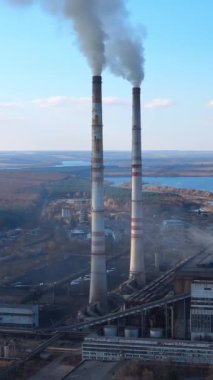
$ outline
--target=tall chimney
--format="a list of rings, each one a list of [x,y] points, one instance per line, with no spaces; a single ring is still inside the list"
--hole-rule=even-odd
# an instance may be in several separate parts
[[[91,248],[91,271],[90,292],[89,303],[97,303],[103,311],[107,309],[107,291],[106,268],[105,245],[104,214],[104,178],[103,174],[104,170],[103,161],[103,149],[102,116],[102,80],[101,76],[93,76],[92,101],[92,205]]]
[[[145,277],[144,254],[142,246],[142,170],[141,147],[141,121],[140,98],[140,87],[134,87],[132,93],[132,189],[131,212],[131,245],[130,268],[130,279],[135,280],[136,284],[142,287],[145,283]]]

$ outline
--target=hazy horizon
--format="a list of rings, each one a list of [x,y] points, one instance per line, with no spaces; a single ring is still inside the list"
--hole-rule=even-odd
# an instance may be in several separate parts
[[[82,150],[80,149],[45,149],[39,150],[41,149],[37,149],[31,150],[33,149],[14,150],[10,149],[12,150],[7,149],[9,150],[0,150],[0,154],[3,153],[23,153],[50,152],[48,153],[55,152],[65,152],[69,153],[74,152],[79,152],[86,153],[86,152],[90,153],[92,151],[89,149]],[[199,152],[208,153],[213,153],[213,148],[212,150],[186,149],[142,149],[142,152],[175,152],[180,153],[178,152],[189,153],[201,153]],[[124,152],[131,153],[131,150],[126,149],[106,149],[105,148],[104,153],[111,152],[117,152],[121,153]]]

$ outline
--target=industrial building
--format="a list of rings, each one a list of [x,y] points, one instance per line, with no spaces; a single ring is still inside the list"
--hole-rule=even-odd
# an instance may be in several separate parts
[[[190,320],[191,338],[193,340],[213,340],[213,281],[207,281],[205,282],[201,281],[194,281],[191,286],[191,316]]]
[[[132,339],[117,337],[110,338],[102,337],[95,338],[91,337],[86,337],[83,344],[82,355],[83,359],[86,360],[117,361],[127,359],[139,359],[145,362],[152,361],[157,361],[172,362],[186,364],[198,364],[202,365],[209,364],[213,364],[213,344],[183,341],[162,340],[150,339],[138,339],[132,338]]]
[[[136,87],[132,91],[132,188],[131,205],[131,243],[129,279],[121,287],[119,296],[123,299],[122,310],[117,313],[106,314],[106,326],[102,320],[102,330],[95,335],[87,337],[83,344],[82,354],[84,359],[95,360],[116,360],[135,358],[146,360],[175,361],[173,362],[213,364],[213,344],[202,342],[213,339],[213,256],[209,249],[184,260],[158,278],[152,283],[145,286],[145,268],[142,235],[143,226],[142,203],[142,174],[141,139],[140,88]],[[107,306],[106,263],[105,253],[103,201],[103,149],[101,77],[93,77],[92,148],[92,195],[91,272],[90,295],[90,310],[95,304],[94,313],[88,315],[95,317],[95,311],[101,309],[106,312]],[[184,223],[180,220],[174,219],[164,221],[163,227],[167,229],[185,227]],[[193,340],[200,343],[189,343]],[[159,262],[155,266],[159,268]]]
[[[61,214],[62,218],[68,220],[70,220],[71,216],[71,211],[70,209],[66,207],[62,207]]]
[[[41,344],[30,354],[29,358],[42,350],[65,333],[92,328],[94,332],[85,338],[82,347],[82,358],[86,360],[117,361],[125,359],[140,359],[144,361],[160,361],[190,364],[213,365],[213,255],[210,248],[185,259],[153,281],[146,285],[146,272],[143,247],[142,172],[141,143],[140,87],[134,87],[132,91],[132,164],[131,229],[129,279],[124,283],[112,295],[107,294],[107,277],[105,243],[107,229],[104,225],[104,176],[102,114],[102,76],[93,76],[92,89],[93,94],[92,103],[92,184],[91,217],[91,264],[89,306],[79,315],[84,317],[84,323],[75,323],[70,326],[64,325],[56,329],[47,329],[55,332],[49,340]],[[39,312],[38,305],[0,305],[0,322],[3,326],[39,327]],[[87,218],[83,206],[79,216],[80,229],[72,230],[72,236],[81,236],[86,239],[87,230],[83,228]],[[177,219],[165,220],[163,227],[169,230],[185,227],[184,223]],[[69,219],[70,215],[70,209],[63,207],[61,217]],[[155,266],[158,271],[159,265],[159,258],[156,252]]]
[[[126,359],[138,358],[145,361],[162,361],[206,365],[213,365],[213,282],[212,278],[213,270],[212,262],[213,256],[208,249],[185,260],[148,285],[144,288],[126,297],[125,310],[119,312],[106,315],[106,322],[102,324],[103,328],[97,333],[85,338],[82,348],[82,355],[85,360],[103,360],[116,361]]]
[[[8,326],[21,327],[39,327],[39,309],[38,305],[2,305],[1,303],[0,308],[0,325]]]

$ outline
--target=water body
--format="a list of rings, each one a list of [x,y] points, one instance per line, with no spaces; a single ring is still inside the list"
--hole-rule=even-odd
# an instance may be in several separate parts
[[[213,192],[213,177],[143,177],[144,186],[148,185],[152,185],[166,187],[166,186],[170,187],[188,189],[192,189]],[[53,166],[58,168],[69,167],[88,167],[91,165],[90,158],[90,153],[85,155],[84,159],[76,159],[64,160],[59,164]],[[114,177],[108,176],[110,177],[105,177],[105,180],[110,181],[113,186],[119,186],[125,183],[130,183],[132,179],[128,176],[124,176]],[[122,152],[108,152],[106,155],[108,159],[116,159],[121,156],[121,153]],[[0,170],[15,169],[19,170],[27,167],[25,166],[5,166],[0,166]],[[130,158],[130,153],[126,151],[125,155],[123,152],[122,157],[129,162]],[[80,151],[76,158],[81,154],[82,155]],[[205,155],[206,151],[201,153]],[[149,154],[153,154],[153,152]]]
[[[66,167],[73,167],[78,166],[76,167],[90,166],[90,162],[86,161],[78,160],[71,160],[73,161],[65,160],[67,161],[62,161],[62,163],[55,166],[53,167],[59,167],[57,168]]]
[[[199,190],[213,192],[213,177],[143,177],[144,186],[154,185],[157,186],[178,188]],[[131,178],[127,176],[120,176],[118,177],[105,177],[106,180],[112,182],[112,186],[119,186],[123,184],[129,183],[131,182]],[[85,160],[86,161],[78,160],[72,160],[68,161],[62,161],[62,164],[55,166],[57,167],[90,166],[90,162]]]
[[[166,186],[170,187],[188,189],[192,189],[206,191],[213,192],[213,177],[145,177],[143,178],[144,184],[144,186],[152,185],[166,187]],[[119,186],[122,184],[126,183],[130,183],[131,179],[132,178],[125,176],[127,177],[107,177],[106,179],[113,183],[114,186]]]

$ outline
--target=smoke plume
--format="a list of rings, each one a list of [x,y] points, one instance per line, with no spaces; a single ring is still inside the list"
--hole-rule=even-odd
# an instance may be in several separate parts
[[[79,46],[86,57],[94,75],[100,75],[105,65],[105,41],[107,36],[103,28],[102,22],[97,9],[97,0],[50,0],[40,0],[43,4],[46,10],[62,17],[66,20],[71,22],[77,35],[79,42]]]
[[[101,19],[99,16],[97,9],[97,0],[26,0],[6,0],[11,4],[18,5],[30,5],[34,3],[39,3],[43,9],[54,15],[71,22],[78,37],[80,48],[86,57],[94,75],[100,75],[105,64],[105,43],[106,35],[103,29]]]
[[[125,5],[125,0],[111,0],[113,1],[98,0],[101,8],[102,18],[105,27],[108,32],[108,39],[106,45],[106,53],[108,66],[114,74],[122,77],[131,82],[133,86],[139,86],[144,78],[144,56],[143,45],[144,31],[140,28],[132,27],[129,20],[129,13]]]
[[[129,13],[125,6],[125,0],[5,0],[11,4],[26,6],[35,3],[39,3],[45,11],[71,22],[78,37],[80,48],[86,57],[94,75],[100,75],[105,65],[108,65],[112,72],[128,80],[135,86],[139,86],[144,77],[143,64],[144,64],[142,40],[142,36],[130,25],[129,18]]]
[[[108,46],[107,53],[108,63],[111,70],[115,75],[121,76],[131,82],[133,86],[139,87],[141,83],[144,78],[143,66],[142,65],[144,61],[143,54],[143,50],[141,49],[141,45],[139,40],[133,38],[126,39],[124,37],[116,39]]]

